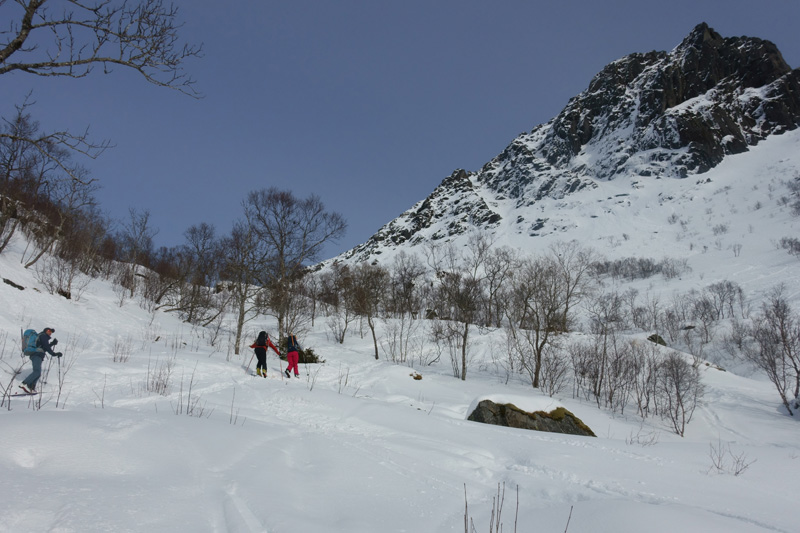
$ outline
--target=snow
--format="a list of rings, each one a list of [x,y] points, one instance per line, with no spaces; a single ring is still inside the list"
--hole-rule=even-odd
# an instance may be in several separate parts
[[[702,367],[705,397],[681,439],[662,420],[617,414],[571,397],[569,391],[550,399],[520,377],[502,372],[491,357],[504,349],[501,331],[472,332],[472,360],[466,382],[453,378],[448,363],[413,367],[374,360],[370,335],[360,336],[356,327],[340,346],[328,333],[323,317],[300,341],[324,358],[324,364],[303,366],[300,379],[281,377],[281,363],[271,356],[268,380],[246,374],[252,352],[233,355],[227,321],[215,348],[211,331],[184,324],[176,316],[142,309],[136,300],[122,300],[105,280],[92,280],[78,301],[50,295],[20,261],[26,244],[19,238],[0,257],[0,276],[25,287],[25,291],[0,283],[0,385],[9,385],[11,369],[24,361],[19,354],[19,329],[54,327],[65,357],[44,362],[49,374],[40,399],[14,398],[0,410],[0,532],[22,531],[401,532],[463,532],[466,507],[477,531],[488,531],[494,500],[504,488],[503,531],[584,532],[795,532],[800,528],[797,489],[800,460],[799,421],[784,411],[772,386],[757,373]],[[776,282],[786,282],[797,310],[800,262],[774,245],[782,236],[796,235],[797,221],[776,203],[781,181],[794,177],[800,168],[800,134],[793,132],[768,139],[747,153],[729,158],[699,180],[613,181],[607,187],[558,201],[563,219],[583,231],[584,239],[609,257],[641,256],[686,259],[692,270],[680,279],[636,282],[629,286],[665,295],[728,279],[738,282],[755,305]],[[598,438],[536,432],[473,423],[466,419],[473,405],[486,398],[534,411],[564,406],[592,428]],[[147,376],[172,363],[171,385],[166,396],[146,391]],[[276,331],[274,318],[261,317],[248,325],[248,344],[259,330]],[[734,256],[728,246],[741,242],[741,256]],[[554,233],[537,249],[566,236]],[[727,233],[713,234],[717,224],[728,224]],[[667,224],[670,213],[687,224]],[[115,353],[128,355],[127,362],[114,362]],[[511,235],[503,244],[522,246]]]

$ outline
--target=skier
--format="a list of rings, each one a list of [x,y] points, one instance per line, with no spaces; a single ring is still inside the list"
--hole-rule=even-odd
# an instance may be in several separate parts
[[[280,353],[271,341],[267,332],[261,331],[258,336],[257,340],[249,347],[254,349],[255,354],[258,360],[257,365],[257,369],[256,371],[259,376],[267,377],[267,367],[266,362],[267,348],[271,347],[280,358]]]
[[[294,373],[295,377],[299,378],[299,371],[298,367],[299,359],[299,355],[298,351],[302,349],[294,334],[289,334],[287,338],[287,358],[288,364],[287,369],[283,372],[286,374],[287,378],[290,377],[290,370],[294,368]]]
[[[37,340],[37,351],[30,355],[33,371],[24,379],[19,387],[29,394],[35,394],[37,382],[41,375],[41,366],[45,356],[45,353],[49,353],[53,357],[60,357],[64,354],[60,352],[53,352],[52,347],[56,345],[58,341],[54,339],[51,344],[51,336],[55,331],[52,327],[47,327],[42,331]]]

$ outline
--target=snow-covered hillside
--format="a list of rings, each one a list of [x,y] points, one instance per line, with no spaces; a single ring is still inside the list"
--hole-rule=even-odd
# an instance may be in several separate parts
[[[488,327],[470,329],[467,380],[455,379],[448,353],[437,359],[427,321],[418,319],[410,337],[420,353],[401,364],[374,357],[372,335],[355,321],[339,344],[335,323],[320,315],[299,340],[324,361],[302,367],[300,377],[285,377],[280,359],[270,356],[268,379],[254,376],[251,350],[235,356],[232,316],[209,328],[192,326],[94,278],[68,299],[49,293],[34,271],[21,266],[28,246],[19,232],[0,258],[0,432],[0,531],[105,532],[133,531],[290,532],[444,532],[476,531],[565,532],[794,532],[800,529],[796,482],[800,467],[799,416],[790,416],[771,383],[721,342],[708,342],[692,353],[705,391],[682,437],[662,417],[639,418],[635,408],[609,410],[600,402],[581,400],[569,385],[549,398],[508,361],[506,332]],[[426,245],[450,241],[463,248],[476,230],[522,255],[547,254],[553,245],[575,241],[602,263],[642,257],[678,263],[675,275],[622,279],[603,276],[601,289],[658,304],[724,281],[741,288],[741,308],[756,312],[771,290],[784,283],[787,302],[800,312],[800,261],[780,246],[781,238],[797,238],[800,221],[800,132],[794,87],[800,87],[800,71],[790,70],[771,43],[755,39],[723,38],[702,24],[673,51],[633,55],[610,65],[556,119],[521,136],[479,172],[454,171],[429,197],[386,225],[369,242],[323,264],[373,262],[389,267],[400,252],[421,253]],[[567,407],[598,436],[581,437],[485,425],[466,420],[472,406],[485,397],[530,411]],[[53,327],[63,359],[47,359],[39,396],[11,396],[31,365],[20,353],[20,330]],[[690,332],[667,348],[652,347],[643,328],[622,330],[619,335],[664,355],[688,359]],[[278,331],[274,317],[258,316],[247,324],[246,344],[261,330]],[[378,320],[378,338],[386,342],[400,319]],[[575,331],[559,336],[571,341],[588,337]],[[733,329],[730,319],[713,327]]]
[[[799,302],[800,290],[791,281],[800,277],[800,262],[778,246],[782,238],[796,236],[800,230],[800,217],[793,215],[788,184],[800,180],[800,129],[770,137],[744,153],[728,156],[720,165],[702,175],[681,180],[667,179],[660,180],[625,177],[604,183],[602,187],[585,189],[561,198],[543,198],[527,209],[528,219],[520,220],[513,215],[518,211],[513,200],[502,201],[485,197],[479,199],[503,215],[492,234],[496,246],[507,246],[528,254],[544,253],[554,243],[575,240],[611,260],[630,257],[670,258],[687,262],[691,270],[682,279],[650,281],[638,288],[669,295],[676,290],[704,287],[720,280],[736,281],[755,303],[776,284],[787,282],[791,300]],[[426,243],[438,241],[434,236],[446,234],[450,220],[446,218],[421,231],[415,244],[400,246],[387,242],[374,249],[371,258],[388,267],[400,251],[421,253]],[[459,245],[467,245],[470,232],[451,238]],[[391,233],[398,233],[402,218],[387,225]],[[346,263],[360,261],[360,255],[336,259]],[[450,199],[454,205],[467,200],[454,194]]]
[[[0,532],[188,531],[287,532],[464,531],[465,511],[478,531],[488,531],[498,487],[506,492],[500,519],[504,531],[577,532],[792,532],[798,528],[795,479],[800,455],[797,420],[782,411],[773,387],[757,376],[747,378],[703,366],[706,395],[682,439],[660,420],[612,413],[572,398],[569,392],[550,399],[495,363],[504,343],[501,331],[474,332],[470,376],[465,382],[453,378],[448,363],[408,366],[373,360],[371,340],[354,330],[341,345],[332,342],[323,319],[300,341],[320,354],[326,363],[302,368],[300,378],[282,378],[278,359],[270,357],[268,380],[246,374],[251,352],[233,356],[226,328],[213,342],[212,332],[186,325],[173,316],[141,309],[134,300],[123,301],[104,281],[93,280],[77,302],[48,294],[19,262],[25,244],[18,239],[0,258],[0,275],[26,289],[0,283],[0,384],[10,386],[10,371],[22,364],[17,339],[20,328],[54,326],[63,360],[46,360],[48,375],[39,398],[14,397],[0,411]],[[683,220],[691,218],[695,234],[682,234],[680,223],[648,229],[646,220],[666,219],[674,210],[651,189],[628,188],[617,210],[570,221],[611,249],[633,254],[637,228],[664,247],[652,247],[652,255],[669,254],[677,248],[692,252],[693,276],[686,284],[733,276],[754,292],[778,280],[797,281],[796,260],[769,244],[781,210],[762,208],[752,230],[738,223],[732,199],[747,195],[747,205],[764,202],[791,161],[768,157],[799,138],[793,134],[774,138],[757,148],[768,163],[746,170],[732,158],[728,173],[710,174],[711,181],[685,189],[687,206],[698,189],[712,188],[719,193],[702,197],[697,210],[675,212]],[[467,421],[468,407],[483,396],[510,401],[529,411],[564,405],[594,430],[598,438],[558,435],[484,425]],[[720,249],[702,250],[714,224],[729,224]],[[249,340],[260,328],[275,332],[274,319],[263,317],[249,324]],[[165,396],[147,390],[158,377],[170,376]],[[742,253],[736,258],[726,247],[741,241]],[[747,184],[736,176],[757,177]]]

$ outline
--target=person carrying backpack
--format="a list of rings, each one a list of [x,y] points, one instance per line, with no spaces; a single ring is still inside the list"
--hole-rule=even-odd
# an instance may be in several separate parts
[[[259,376],[267,377],[267,367],[266,362],[267,348],[271,347],[280,358],[280,353],[271,341],[267,332],[261,331],[258,336],[257,340],[249,347],[254,349],[255,354],[258,360],[257,365],[257,369],[256,371]]]
[[[286,374],[287,378],[290,377],[290,370],[294,369],[294,375],[299,378],[299,371],[298,367],[299,359],[299,352],[302,348],[298,342],[294,334],[289,334],[287,337],[287,358],[288,364],[287,369],[283,372]]]
[[[60,357],[64,354],[60,352],[53,352],[52,347],[56,345],[58,341],[55,339],[51,342],[51,336],[55,331],[52,327],[47,327],[39,334],[35,344],[36,348],[32,354],[26,347],[25,353],[30,356],[33,369],[31,373],[24,379],[19,387],[27,393],[32,394],[36,393],[36,386],[41,374],[41,366],[45,356],[45,353],[49,353],[53,357]]]

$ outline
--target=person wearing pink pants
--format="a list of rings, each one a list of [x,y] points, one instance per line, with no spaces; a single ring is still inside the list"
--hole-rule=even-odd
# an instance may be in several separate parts
[[[289,334],[287,337],[287,358],[288,364],[287,369],[283,372],[286,374],[287,378],[291,376],[291,371],[293,370],[295,377],[299,377],[299,370],[298,366],[299,360],[299,352],[302,348],[297,341],[295,334]]]

